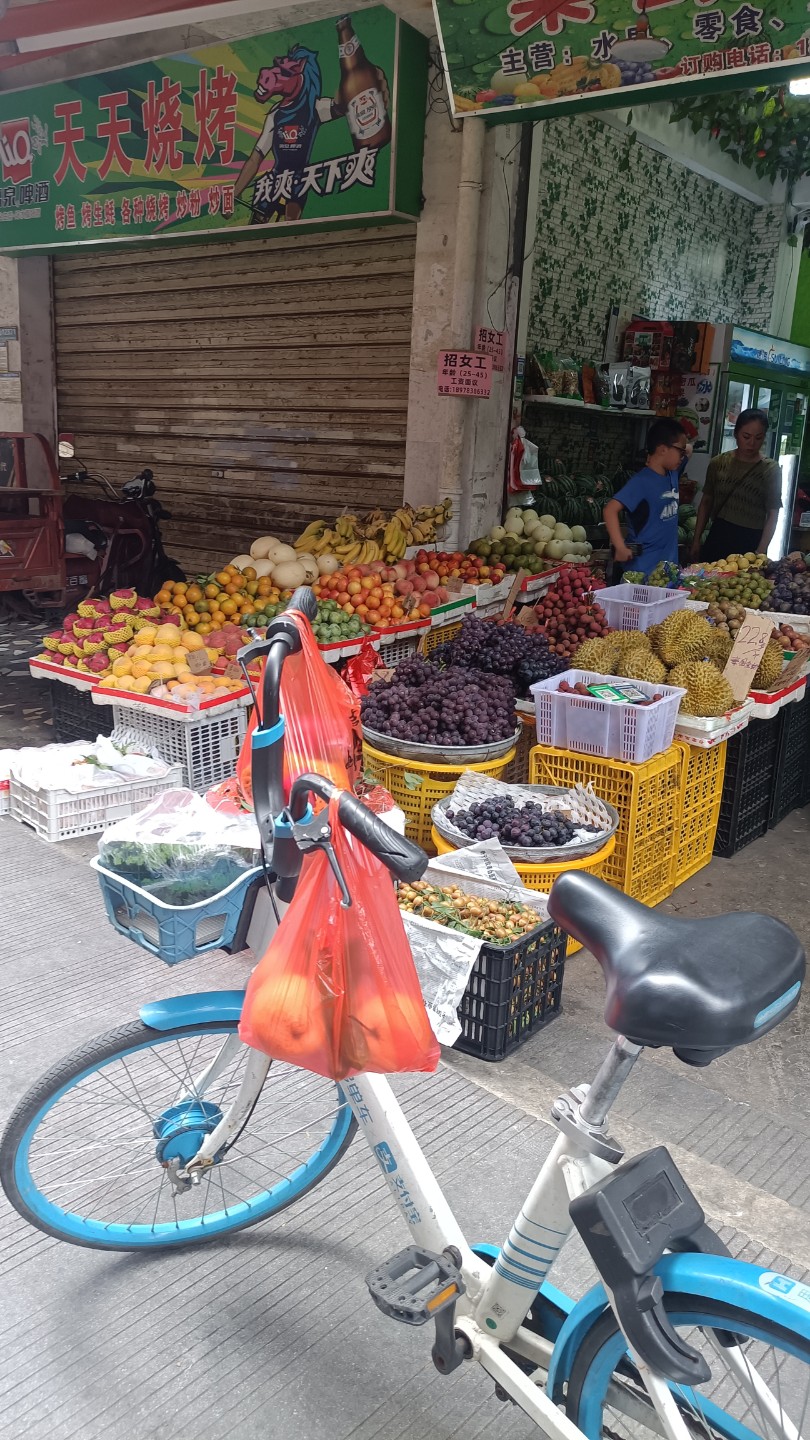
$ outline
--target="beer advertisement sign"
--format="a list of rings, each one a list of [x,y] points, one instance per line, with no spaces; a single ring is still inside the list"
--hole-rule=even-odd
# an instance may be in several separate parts
[[[512,120],[536,120],[540,114],[641,104],[682,93],[683,87],[706,90],[751,86],[805,69],[810,58],[810,17],[806,0],[763,0],[761,5],[742,0],[433,0],[455,116],[478,115]]]
[[[386,9],[377,7],[337,18],[221,44],[112,71],[0,95],[0,251],[192,236],[271,225],[324,226],[363,220],[374,223],[419,216],[427,64],[426,40]]]

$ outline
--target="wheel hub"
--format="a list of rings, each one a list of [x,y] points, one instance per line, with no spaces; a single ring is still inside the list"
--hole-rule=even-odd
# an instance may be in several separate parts
[[[163,1167],[182,1168],[191,1161],[205,1138],[212,1133],[222,1118],[221,1109],[215,1104],[202,1100],[195,1100],[167,1108],[153,1124],[153,1133],[157,1141],[156,1158]]]

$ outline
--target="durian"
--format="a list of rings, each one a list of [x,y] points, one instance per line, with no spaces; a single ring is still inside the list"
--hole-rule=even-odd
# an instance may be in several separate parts
[[[781,642],[771,639],[768,643],[762,656],[752,683],[752,689],[766,689],[774,685],[780,676],[783,665],[783,651]]]
[[[636,631],[619,631],[615,635],[611,634],[608,639],[616,645],[619,655],[623,657],[639,649],[649,652],[651,648],[649,637],[646,632]]]
[[[654,684],[660,684],[666,680],[667,670],[663,663],[648,649],[638,647],[628,653],[621,662],[620,674],[625,678],[644,681]]]
[[[712,717],[724,714],[734,706],[735,702],[731,686],[715,665],[709,661],[692,661],[675,666],[669,673],[668,684],[683,688],[687,691],[681,702],[680,711],[700,717]]]
[[[662,622],[656,645],[658,655],[667,667],[701,659],[706,652],[705,648],[713,632],[713,628],[708,621],[694,611],[680,610],[672,613]]]
[[[618,651],[612,635],[607,637],[597,637],[584,641],[572,658],[571,664],[574,668],[606,675],[618,673],[613,669],[618,657]]]
[[[705,650],[705,658],[712,660],[721,670],[725,668],[734,645],[734,640],[727,631],[715,628]]]

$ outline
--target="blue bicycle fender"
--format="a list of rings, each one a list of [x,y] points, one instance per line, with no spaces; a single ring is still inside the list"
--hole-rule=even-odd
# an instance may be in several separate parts
[[[686,1253],[667,1255],[654,1267],[667,1292],[700,1295],[708,1288],[713,1298],[754,1313],[779,1325],[790,1323],[803,1338],[810,1339],[810,1287],[777,1273],[727,1257]],[[586,1335],[608,1307],[607,1295],[601,1284],[597,1284],[576,1305],[560,1331],[550,1364],[547,1391],[557,1404],[564,1399],[563,1388],[569,1380],[576,1354]]]
[[[165,1031],[188,1025],[213,1023],[221,1021],[236,1022],[240,1019],[244,1001],[245,990],[202,992],[172,997],[144,1005],[138,1013],[145,1026],[160,1031]]]

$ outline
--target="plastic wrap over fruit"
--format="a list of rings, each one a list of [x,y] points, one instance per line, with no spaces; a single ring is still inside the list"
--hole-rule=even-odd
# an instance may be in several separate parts
[[[259,863],[259,835],[252,814],[233,814],[211,808],[205,798],[189,790],[179,789],[164,792],[140,811],[108,827],[99,838],[98,852],[101,865],[135,884],[169,905],[188,905],[213,897]]]

